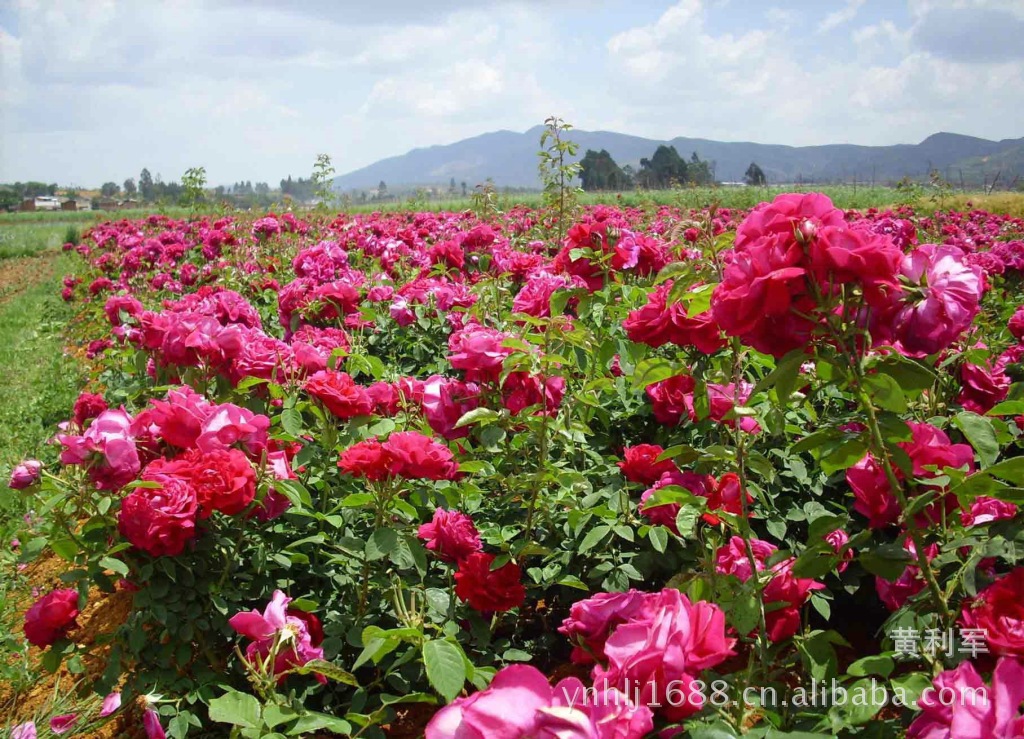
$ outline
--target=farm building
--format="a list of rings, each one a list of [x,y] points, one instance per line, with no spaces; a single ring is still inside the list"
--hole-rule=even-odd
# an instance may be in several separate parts
[[[20,210],[25,211],[60,210],[61,206],[60,199],[54,196],[37,196],[33,198],[26,198],[21,202]]]

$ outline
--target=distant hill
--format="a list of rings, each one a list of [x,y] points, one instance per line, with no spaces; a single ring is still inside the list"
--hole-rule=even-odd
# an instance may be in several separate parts
[[[672,144],[685,159],[695,151],[701,159],[714,161],[717,181],[741,181],[750,162],[757,162],[771,183],[816,182],[858,182],[892,183],[906,176],[923,180],[933,167],[958,186],[961,172],[968,187],[990,182],[1000,170],[999,183],[1005,186],[1018,177],[1024,180],[1024,138],[994,141],[951,133],[936,133],[918,144],[867,146],[843,144],[797,147],[740,142],[726,142],[680,137],[665,142],[613,132],[573,130],[569,136],[580,145],[580,157],[588,149],[606,149],[620,166],[638,167],[641,158],[650,157],[659,144]],[[480,135],[448,145],[414,149],[403,155],[387,158],[334,179],[337,190],[375,189],[382,180],[392,189],[415,186],[448,185],[453,177],[458,185],[465,180],[470,188],[490,177],[499,186],[538,187],[537,156],[542,125],[521,133],[503,130]]]

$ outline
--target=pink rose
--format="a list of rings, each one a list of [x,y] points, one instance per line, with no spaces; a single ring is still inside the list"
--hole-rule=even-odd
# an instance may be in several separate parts
[[[324,658],[324,652],[314,640],[309,628],[309,620],[288,614],[288,605],[292,600],[281,591],[275,590],[271,600],[262,613],[258,611],[241,612],[229,619],[229,624],[240,634],[252,640],[246,649],[246,658],[251,662],[255,660],[266,660],[274,646],[278,634],[286,632],[290,638],[281,641],[272,667],[274,674],[279,676],[279,682],[287,676],[282,674],[295,667],[300,667],[311,660]],[[324,683],[326,679],[318,675],[317,679]]]
[[[37,460],[30,459],[24,461],[12,469],[11,475],[9,481],[9,488],[17,490],[25,489],[37,483],[41,477],[42,463]]]
[[[1020,707],[1024,697],[1024,663],[1017,659],[1003,657],[997,662],[992,678],[991,687],[987,686],[970,662],[964,661],[957,668],[940,673],[933,681],[933,686],[925,691],[917,701],[921,711],[906,731],[908,739],[1018,739],[1024,735],[1024,721]]]
[[[969,326],[978,312],[984,284],[980,267],[965,264],[962,253],[957,247],[925,244],[905,255],[901,267],[901,277],[912,286],[904,290],[898,301],[891,309],[890,324],[896,347],[909,356],[922,357],[947,349]]]
[[[529,665],[509,665],[498,672],[487,689],[456,700],[436,713],[425,729],[425,739],[557,739],[561,737],[586,737],[590,739],[640,739],[653,729],[653,719],[650,710],[644,706],[635,706],[625,694],[615,690],[601,691],[595,696],[585,694],[579,679],[567,678],[552,688],[542,672]]]

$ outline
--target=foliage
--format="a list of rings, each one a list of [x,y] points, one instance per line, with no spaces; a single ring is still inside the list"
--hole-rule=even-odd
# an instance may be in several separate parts
[[[615,675],[615,687],[652,662],[725,701],[671,713],[649,696],[658,729],[679,725],[693,735],[902,735],[916,709],[883,710],[880,701],[842,707],[783,703],[796,687],[827,680],[852,691],[870,681],[920,694],[934,675],[963,662],[962,639],[933,654],[901,652],[894,630],[949,632],[978,594],[1017,568],[1021,527],[1020,320],[1023,221],[978,211],[917,214],[908,209],[846,214],[819,195],[785,196],[753,213],[729,208],[575,206],[564,123],[552,118],[543,141],[552,188],[539,211],[482,197],[477,211],[204,218],[189,222],[164,216],[100,225],[83,234],[82,263],[65,285],[82,340],[111,342],[95,352],[93,397],[77,403],[61,443],[67,454],[21,494],[38,516],[18,532],[24,561],[45,550],[69,562],[64,584],[90,600],[129,587],[133,610],[110,639],[110,662],[94,688],[101,695],[121,681],[127,695],[160,695],[156,710],[173,737],[221,725],[241,736],[294,735],[322,730],[373,737],[410,707],[473,706],[463,696],[489,690],[526,661],[548,674]],[[659,642],[620,670],[615,661],[655,623],[680,656],[671,662]],[[46,648],[47,668],[85,658],[71,625]],[[620,604],[603,621],[594,597]],[[703,629],[677,634],[699,613]],[[939,294],[948,306],[916,310]]]

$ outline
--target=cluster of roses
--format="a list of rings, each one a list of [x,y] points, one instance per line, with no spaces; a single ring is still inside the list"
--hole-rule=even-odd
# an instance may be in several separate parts
[[[650,520],[652,524],[664,526],[679,535],[676,520],[682,505],[670,500],[658,500],[658,492],[666,488],[678,487],[704,499],[707,511],[702,517],[710,525],[719,525],[720,519],[716,512],[725,513],[737,516],[742,514],[744,505],[741,499],[741,487],[739,477],[734,473],[726,473],[717,480],[711,475],[679,470],[672,459],[659,459],[666,451],[658,444],[639,444],[625,449],[623,453],[624,459],[617,463],[626,480],[649,487],[642,493],[639,512]],[[746,504],[753,503],[753,498],[746,492]]]
[[[292,334],[288,342],[270,336],[263,331],[259,315],[247,300],[233,290],[204,286],[176,301],[165,301],[163,311],[147,311],[137,299],[128,295],[115,295],[106,300],[105,309],[115,337],[148,352],[155,362],[149,369],[154,375],[157,368],[169,370],[173,380],[185,368],[204,368],[210,375],[221,374],[235,386],[246,376],[282,382],[287,379],[302,377],[325,369],[335,352],[349,349],[349,338],[342,329],[305,326]]]
[[[910,440],[897,444],[909,460],[913,478],[909,481],[900,467],[894,465],[892,472],[900,484],[908,484],[912,499],[927,493],[935,498],[916,515],[922,526],[944,520],[951,514],[959,512],[959,519],[966,528],[1014,517],[1018,511],[1015,504],[986,496],[977,496],[967,508],[962,508],[956,495],[948,492],[944,482],[930,485],[929,480],[942,477],[946,469],[957,469],[969,474],[975,470],[974,451],[968,444],[953,444],[945,432],[927,423],[908,422]],[[866,455],[846,471],[846,479],[854,495],[854,510],[866,517],[870,528],[880,529],[907,522],[900,520],[903,513],[882,463],[871,454]],[[876,577],[876,588],[882,600],[892,611],[902,607],[910,598],[923,590],[926,585],[917,564],[910,564],[896,580],[892,582]],[[910,537],[903,534],[903,547],[917,561],[917,549]],[[938,554],[937,546],[931,543],[923,554],[929,561]]]
[[[507,611],[522,605],[525,595],[520,566],[511,561],[492,569],[496,556],[483,552],[480,535],[471,518],[460,511],[437,508],[431,521],[420,526],[417,535],[426,542],[426,547],[442,561],[456,565],[455,590],[457,596],[476,610],[489,613]],[[429,437],[414,431],[392,433],[383,443],[375,438],[353,444],[340,455],[338,466],[344,473],[376,483],[399,479],[454,480],[460,474],[452,453],[446,446]]]
[[[507,611],[522,605],[526,594],[521,581],[522,575],[520,567],[511,560],[498,567],[493,567],[495,556],[482,551],[481,537],[471,518],[460,511],[437,508],[430,522],[422,524],[418,530],[418,536],[426,542],[426,548],[443,561],[456,566],[454,577],[456,596],[474,609],[483,613],[495,613]]]
[[[650,401],[654,417],[658,422],[667,426],[678,426],[686,417],[691,421],[703,420],[698,415],[696,401],[697,384],[693,377],[684,374],[674,376],[647,386],[645,391]],[[756,420],[749,416],[735,417],[732,413],[736,407],[744,404],[753,390],[753,385],[744,381],[724,385],[708,382],[704,387],[707,399],[707,418],[732,428],[737,425],[746,433],[757,433],[761,429]]]
[[[654,729],[652,705],[669,721],[679,721],[703,708],[704,696],[694,683],[705,670],[720,664],[733,655],[734,639],[727,637],[724,614],[717,606],[702,601],[693,603],[677,590],[667,589],[657,592],[602,593],[575,603],[559,630],[575,644],[574,661],[592,665],[592,687],[587,689],[577,677],[564,678],[553,687],[538,669],[524,665],[511,665],[498,672],[487,689],[458,699],[439,711],[425,729],[427,739],[498,736],[515,739],[538,736],[585,736],[600,739],[639,739]]]
[[[232,403],[214,404],[187,386],[170,390],[164,400],[156,400],[133,418],[123,409],[100,409],[102,399],[86,395],[77,402],[75,423],[81,434],[61,433],[57,438],[64,448],[60,461],[65,465],[83,466],[89,478],[100,489],[117,492],[139,476],[143,483],[123,495],[119,512],[119,530],[135,547],[153,556],[177,556],[196,534],[196,522],[216,512],[235,516],[248,510],[257,496],[257,465],[265,465],[269,476],[281,479],[293,478],[287,450],[274,448],[266,437],[271,420]],[[287,499],[268,491],[254,513],[264,518],[276,516],[287,506]]]
[[[602,593],[572,604],[569,615],[559,629],[574,644],[573,661],[580,664],[594,664],[591,675],[594,685],[628,692],[641,706],[656,706],[661,714],[670,721],[679,721],[701,710],[705,696],[690,687],[704,670],[717,666],[734,654],[735,639],[727,636],[724,614],[718,606],[704,601],[693,603],[677,589],[665,589],[654,594],[632,590],[620,593]],[[671,685],[678,691],[673,697],[666,694]]]
[[[851,316],[869,329],[875,345],[890,345],[908,356],[922,357],[944,350],[964,332],[976,315],[985,283],[982,268],[966,263],[964,252],[955,246],[927,244],[918,246],[905,255],[890,235],[871,228],[870,224],[847,222],[844,212],[835,208],[826,196],[788,194],[756,208],[741,223],[721,281],[712,295],[711,315],[724,332],[761,351],[778,356],[806,345],[823,320],[819,312],[845,291]]]

